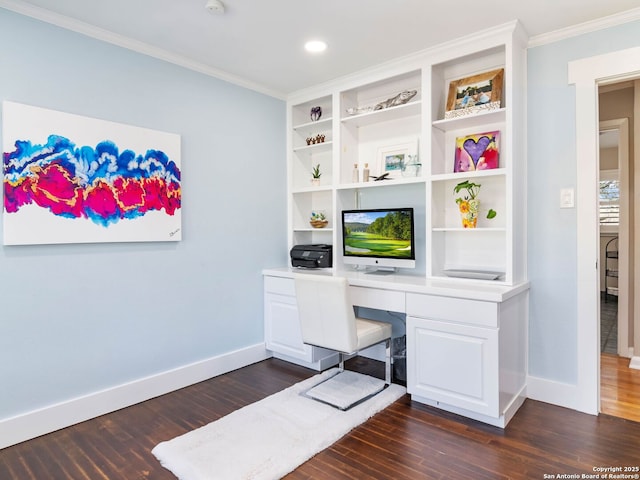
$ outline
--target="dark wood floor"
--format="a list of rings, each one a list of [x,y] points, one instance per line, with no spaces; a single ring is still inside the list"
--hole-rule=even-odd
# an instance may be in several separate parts
[[[405,480],[430,479],[543,479],[545,475],[593,473],[593,467],[604,467],[640,466],[640,423],[605,415],[593,416],[530,400],[526,402],[505,430],[462,418],[413,402],[405,396],[287,476],[287,480],[318,479],[384,479]],[[150,452],[156,444],[208,423],[316,373],[275,359],[271,359],[169,394],[0,451],[0,479],[25,480],[91,479],[162,480],[175,478],[171,473],[162,468]],[[356,360],[354,367],[368,368],[364,360]]]

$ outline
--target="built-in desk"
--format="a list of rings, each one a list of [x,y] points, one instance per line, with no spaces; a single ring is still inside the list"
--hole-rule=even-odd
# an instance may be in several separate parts
[[[504,428],[526,397],[526,348],[528,283],[510,286],[471,282],[434,280],[408,275],[375,275],[359,272],[339,272],[350,280],[353,304],[357,306],[406,314],[407,356],[407,389],[413,400],[428,404]],[[298,320],[293,278],[298,269],[264,269],[265,323],[265,345],[276,357],[321,370],[337,363],[337,353],[303,344]],[[332,270],[303,270],[307,274],[332,275]]]

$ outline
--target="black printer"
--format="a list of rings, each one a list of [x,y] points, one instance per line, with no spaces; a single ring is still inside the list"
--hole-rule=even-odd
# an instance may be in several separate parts
[[[292,266],[295,267],[320,268],[328,268],[332,267],[332,245],[322,244],[311,244],[309,245],[297,245],[292,248],[290,252]]]

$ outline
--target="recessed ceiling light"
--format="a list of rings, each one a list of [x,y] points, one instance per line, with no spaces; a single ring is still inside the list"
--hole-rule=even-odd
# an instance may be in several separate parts
[[[325,42],[317,40],[312,40],[314,41],[309,41],[305,44],[305,48],[308,52],[315,53],[323,52],[327,48],[327,44]]]
[[[223,14],[225,11],[225,7],[221,0],[208,0],[206,4],[205,3],[205,7],[210,13],[215,14]]]

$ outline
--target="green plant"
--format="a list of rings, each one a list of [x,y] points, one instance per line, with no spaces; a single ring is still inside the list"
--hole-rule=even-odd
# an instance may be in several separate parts
[[[321,176],[320,168],[320,164],[317,164],[314,168],[313,166],[312,177],[315,179],[319,179]]]
[[[460,197],[456,198],[456,202],[459,206],[463,202],[476,199],[477,194],[478,195],[481,185],[466,180],[457,184],[454,188],[454,193],[459,194],[461,190],[466,190],[467,195]]]
[[[465,196],[456,198],[456,202],[460,208],[461,211],[467,211],[468,209],[473,207],[469,205],[469,200],[475,200],[479,192],[481,185],[466,180],[459,183],[454,187],[454,193],[459,194],[462,190],[467,191]],[[486,216],[487,219],[491,219],[496,217],[497,213],[494,209],[489,209]]]
[[[310,220],[313,221],[322,221],[326,220],[326,216],[324,213],[324,212],[313,211],[311,214]]]

